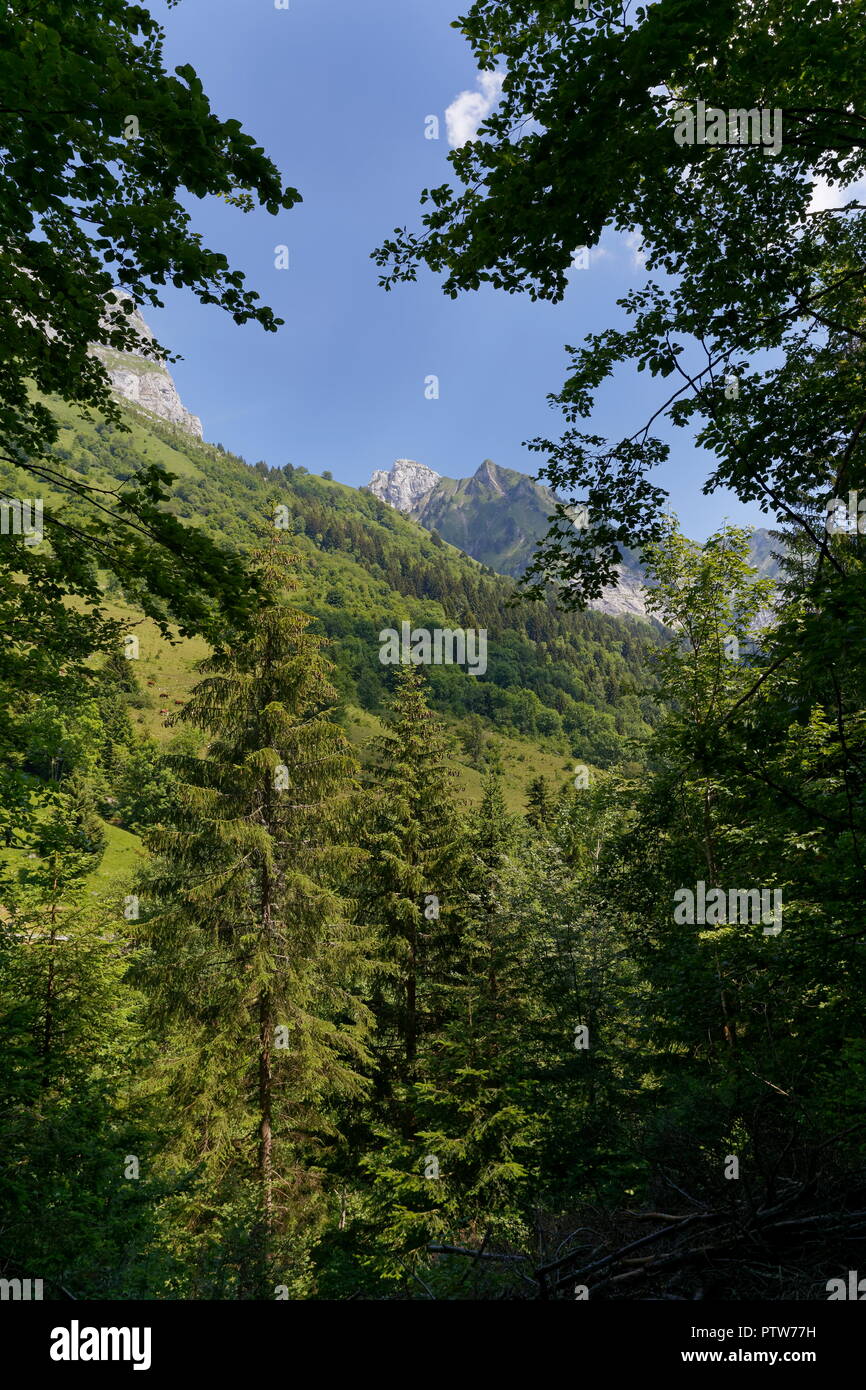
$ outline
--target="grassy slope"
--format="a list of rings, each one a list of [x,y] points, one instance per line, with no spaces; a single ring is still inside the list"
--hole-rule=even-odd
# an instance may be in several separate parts
[[[103,895],[109,887],[115,891],[118,897],[129,890],[126,886],[146,856],[141,839],[119,826],[102,821],[106,836],[106,848],[99,866],[86,880],[89,891]],[[0,846],[0,864],[11,866],[23,865],[27,851],[19,847],[6,848]]]
[[[129,709],[135,730],[161,743],[166,743],[174,731],[171,720],[185,701],[197,678],[193,665],[208,651],[201,639],[183,639],[173,644],[161,637],[152,623],[144,620],[133,629],[139,635],[141,655],[135,664],[135,672],[147,700],[145,707]],[[506,797],[512,810],[523,809],[525,787],[531,777],[543,774],[556,786],[565,785],[573,768],[573,759],[568,760],[554,748],[531,739],[498,733],[488,735],[500,752]],[[353,705],[346,707],[346,727],[348,735],[363,757],[364,747],[384,729],[378,716]],[[459,752],[454,760],[461,795],[471,802],[480,801],[482,774]],[[123,605],[113,604],[108,607],[111,614],[125,620],[135,618],[134,612]],[[460,721],[445,716],[443,722],[459,738]]]

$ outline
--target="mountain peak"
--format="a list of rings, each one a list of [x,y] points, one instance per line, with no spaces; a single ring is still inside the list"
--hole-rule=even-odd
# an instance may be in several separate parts
[[[490,488],[498,495],[505,496],[506,489],[504,485],[506,481],[504,470],[500,469],[491,459],[485,459],[473,476],[472,481]]]
[[[395,460],[390,470],[375,470],[371,476],[369,488],[373,495],[402,512],[409,512],[430,494],[440,479],[440,475],[425,465],[410,459],[402,458]]]
[[[481,462],[475,470],[475,477],[484,479],[495,483],[503,469],[491,459],[485,459],[483,464]]]

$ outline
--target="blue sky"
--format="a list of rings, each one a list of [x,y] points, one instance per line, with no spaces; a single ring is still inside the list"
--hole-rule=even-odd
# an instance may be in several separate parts
[[[611,236],[588,270],[574,270],[564,303],[551,305],[487,289],[452,300],[443,295],[436,278],[422,271],[417,283],[384,293],[369,253],[396,225],[418,225],[418,192],[449,177],[446,111],[464,91],[482,94],[468,45],[450,25],[468,0],[290,0],[286,11],[269,0],[187,0],[170,11],[162,0],[149,1],[167,31],[166,63],[193,63],[219,115],[240,119],[305,201],[276,219],[259,210],[247,215],[213,200],[188,200],[195,227],[212,248],[222,250],[286,323],[276,335],[252,323],[239,328],[227,314],[173,289],[164,291],[165,309],[146,315],[161,341],[185,359],[171,367],[185,405],[203,418],[205,437],[256,461],[297,464],[357,486],[398,457],[411,457],[450,477],[468,477],[485,458],[533,474],[541,464],[521,443],[536,434],[558,434],[560,417],[545,400],[567,373],[564,346],[609,323],[615,299],[643,274],[634,250]],[[756,507],[745,508],[728,494],[701,495],[707,465],[683,435],[672,435],[672,459],[658,474],[687,533],[702,539],[726,516],[739,523],[768,524]],[[618,437],[639,427],[663,397],[664,384],[634,373],[604,388],[591,428]],[[440,121],[440,139],[425,139],[425,119],[434,114]],[[289,269],[275,268],[275,247],[289,247]],[[439,399],[425,399],[425,378],[439,377]],[[456,116],[473,105],[465,98]]]

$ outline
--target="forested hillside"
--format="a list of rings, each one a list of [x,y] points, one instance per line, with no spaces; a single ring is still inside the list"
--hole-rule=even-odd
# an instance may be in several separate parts
[[[552,739],[557,749],[606,766],[622,754],[622,738],[645,736],[657,716],[648,657],[662,639],[658,628],[632,620],[618,621],[600,614],[562,614],[552,599],[542,606],[519,600],[515,585],[446,545],[372,496],[290,466],[247,465],[216,446],[208,446],[142,412],[131,411],[131,433],[64,413],[55,457],[72,476],[110,486],[132,483],[137,473],[154,464],[176,475],[168,510],[220,543],[244,549],[275,525],[277,507],[285,508],[278,521],[291,538],[302,604],[333,643],[338,688],[344,700],[377,715],[387,702],[387,668],[378,661],[379,632],[408,618],[414,626],[483,628],[488,632],[488,669],[476,678],[457,666],[430,668],[431,698],[436,709],[460,718],[476,714],[499,732]],[[7,470],[9,491],[19,486]],[[108,593],[121,599],[117,583]]]

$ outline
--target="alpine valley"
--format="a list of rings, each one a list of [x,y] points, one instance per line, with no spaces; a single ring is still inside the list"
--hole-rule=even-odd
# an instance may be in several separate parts
[[[646,619],[635,566],[596,612],[568,613],[520,599],[515,582],[544,526],[550,496],[528,477],[485,462],[472,479],[456,483],[405,459],[374,477],[369,488],[354,489],[300,466],[251,463],[202,438],[202,422],[183,405],[166,366],[147,357],[100,351],[121,405],[125,428],[75,413],[57,400],[49,404],[62,425],[55,456],[73,475],[108,489],[132,485],[144,471],[156,465],[174,477],[166,510],[227,546],[248,553],[273,526],[276,507],[291,535],[300,602],[329,644],[344,723],[360,750],[379,735],[389,690],[388,668],[379,659],[381,631],[408,621],[425,629],[476,628],[487,632],[488,665],[483,677],[454,664],[427,668],[431,705],[454,733],[454,768],[464,795],[477,801],[484,772],[500,768],[508,805],[523,810],[528,783],[543,776],[553,788],[569,785],[576,761],[605,768],[626,755],[629,740],[646,738],[657,719],[651,656],[665,639],[660,624]],[[194,664],[206,653],[201,638],[163,638],[114,579],[107,589],[107,612],[137,637],[138,659],[125,664],[125,697],[135,729],[161,748],[174,738],[171,719],[195,682]],[[120,799],[106,808],[110,849],[102,869],[109,874],[136,856],[135,821]],[[76,504],[48,489],[44,503],[74,521]],[[6,463],[0,476],[7,492],[21,491],[13,465]],[[151,332],[137,314],[137,327],[146,341]]]

